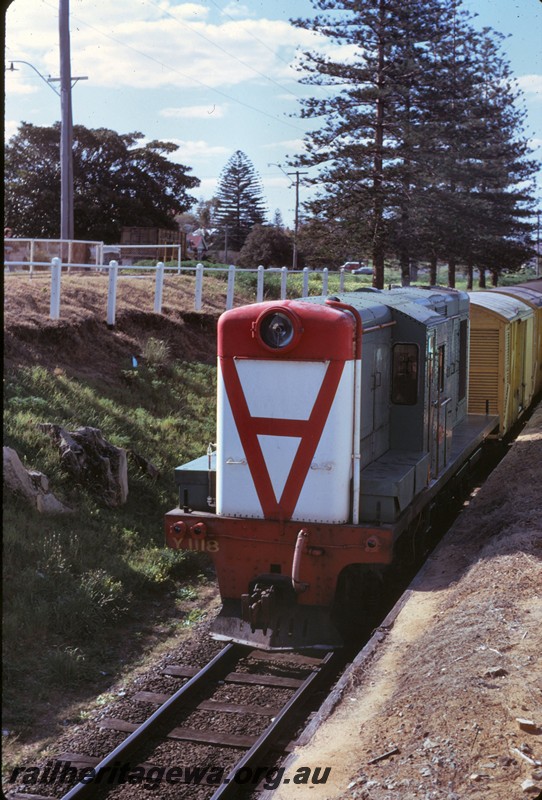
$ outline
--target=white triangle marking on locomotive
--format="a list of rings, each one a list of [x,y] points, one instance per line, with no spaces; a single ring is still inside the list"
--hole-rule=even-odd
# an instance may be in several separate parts
[[[269,361],[248,359],[236,361],[236,367],[251,417],[276,418],[294,420],[308,420],[312,411],[326,373],[328,362]],[[276,413],[280,409],[280,416]]]
[[[280,501],[286,482],[301,441],[301,437],[292,437],[265,435],[258,435],[258,440],[260,444],[271,482],[277,502]]]

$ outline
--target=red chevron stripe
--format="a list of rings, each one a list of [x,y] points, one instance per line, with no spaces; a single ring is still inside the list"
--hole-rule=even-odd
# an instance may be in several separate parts
[[[290,519],[293,514],[317,447],[323,432],[344,368],[344,361],[333,361],[329,363],[316,399],[308,420],[295,420],[253,417],[250,413],[233,358],[221,358],[220,362],[226,391],[251,475],[265,518],[284,520]],[[300,436],[301,441],[286,481],[280,501],[276,498],[265,460],[258,439],[258,435],[287,436]]]

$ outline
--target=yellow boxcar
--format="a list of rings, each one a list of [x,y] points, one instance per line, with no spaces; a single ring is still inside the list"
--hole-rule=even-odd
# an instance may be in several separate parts
[[[533,341],[534,357],[532,366],[533,372],[534,393],[537,394],[542,390],[542,293],[525,284],[502,287],[498,287],[491,290],[520,300],[533,309],[534,316],[533,321]]]
[[[469,389],[468,412],[476,414],[499,414],[499,435],[505,435],[529,405],[534,394],[533,373],[534,348],[533,343],[533,329],[534,311],[521,300],[491,291],[470,292],[471,314],[469,361]]]

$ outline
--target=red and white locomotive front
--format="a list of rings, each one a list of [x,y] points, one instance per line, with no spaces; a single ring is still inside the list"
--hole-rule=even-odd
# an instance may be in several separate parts
[[[237,309],[223,315],[219,323],[218,344],[217,513],[221,515],[283,521],[343,523],[349,519],[352,460],[355,339],[352,316],[331,307],[288,301],[283,303],[261,304]]]
[[[341,640],[329,618],[339,574],[349,563],[390,563],[392,542],[378,530],[356,524],[359,499],[359,403],[361,320],[353,308],[332,302],[283,301],[250,305],[226,312],[218,322],[218,403],[215,513],[174,510],[166,516],[166,535],[168,546],[191,549],[194,538],[208,543],[200,548],[212,554],[224,607],[210,629],[214,637],[270,648],[282,649],[338,645]]]

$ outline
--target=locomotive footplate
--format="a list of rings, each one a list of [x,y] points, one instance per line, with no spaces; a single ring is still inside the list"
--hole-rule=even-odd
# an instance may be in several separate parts
[[[242,600],[229,599],[224,600],[221,612],[212,623],[210,631],[214,639],[226,641],[234,640],[240,643],[263,649],[284,650],[295,650],[307,648],[332,649],[344,645],[343,641],[337,630],[330,620],[329,608],[277,602],[277,595],[272,586],[255,588],[252,593],[243,596]]]

